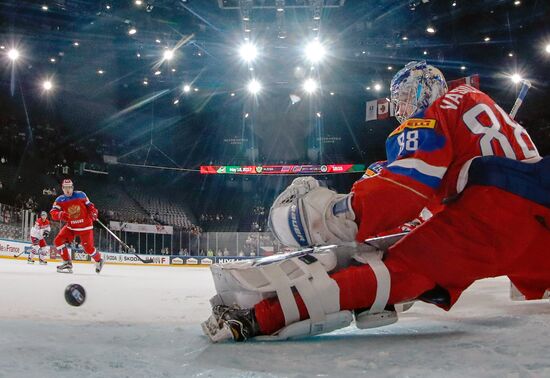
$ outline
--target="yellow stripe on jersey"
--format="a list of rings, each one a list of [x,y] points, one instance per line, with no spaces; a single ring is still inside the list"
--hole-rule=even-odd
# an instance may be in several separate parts
[[[415,129],[424,128],[431,129],[435,128],[436,123],[436,119],[425,119],[411,118],[406,121],[394,130],[388,137],[389,138],[396,135],[401,133],[406,129]]]

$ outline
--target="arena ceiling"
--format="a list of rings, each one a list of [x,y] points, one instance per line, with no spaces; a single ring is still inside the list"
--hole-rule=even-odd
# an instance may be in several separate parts
[[[407,61],[423,59],[441,68],[449,79],[480,73],[483,88],[507,103],[513,102],[516,87],[508,80],[514,72],[530,79],[534,85],[531,110],[549,112],[541,105],[548,97],[550,57],[549,2],[542,0],[484,0],[419,0],[403,1],[375,0],[90,0],[0,0],[0,44],[4,69],[1,79],[3,97],[14,102],[20,101],[15,94],[18,88],[47,108],[62,114],[66,123],[93,125],[93,129],[129,137],[128,124],[144,124],[150,113],[161,114],[167,129],[201,112],[220,112],[227,108],[239,109],[236,116],[222,122],[244,122],[250,97],[247,89],[251,79],[261,80],[262,92],[258,98],[269,106],[270,98],[283,98],[302,91],[302,82],[309,77],[317,78],[319,87],[316,98],[338,98],[341,103],[363,103],[370,99],[388,96],[387,88],[392,75]],[[304,57],[304,47],[316,37],[326,49],[324,61],[312,64]],[[239,55],[239,47],[248,41],[256,46],[258,54],[256,61],[245,63]],[[362,107],[358,106],[350,127],[364,127]],[[135,139],[148,137],[148,128],[135,127]],[[16,48],[20,56],[14,61],[9,56],[11,50]],[[310,114],[314,117],[326,110],[315,107]],[[44,81],[50,81],[51,89],[44,90]],[[172,59],[166,59],[166,51],[174,52]],[[375,84],[381,84],[381,91],[375,91]],[[205,134],[200,128],[192,135]]]

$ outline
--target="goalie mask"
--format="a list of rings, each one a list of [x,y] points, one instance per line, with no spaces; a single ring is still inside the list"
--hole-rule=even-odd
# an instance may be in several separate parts
[[[355,215],[351,206],[352,194],[344,195],[320,186],[318,181],[311,177],[296,178],[291,185],[276,199],[269,212],[269,225],[274,235],[282,244],[292,247],[305,247],[317,245],[343,244],[354,242],[357,231],[357,226],[355,222]]]
[[[431,65],[429,65],[424,61],[416,62],[414,61],[409,63],[393,77],[390,88],[391,94],[391,100],[395,109],[395,116],[398,120],[401,123],[416,114],[426,109],[436,100],[447,92],[448,88],[444,77],[440,70]]]

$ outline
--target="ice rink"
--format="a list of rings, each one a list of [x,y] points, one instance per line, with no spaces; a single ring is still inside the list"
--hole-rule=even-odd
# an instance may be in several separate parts
[[[470,288],[449,314],[431,305],[417,303],[393,325],[371,330],[360,330],[350,327],[330,334],[297,341],[211,345],[202,334],[199,325],[210,313],[208,300],[214,291],[207,268],[106,265],[101,275],[96,275],[91,264],[76,264],[72,275],[55,273],[55,262],[47,266],[29,265],[24,260],[0,259],[0,377],[335,377],[379,376],[396,377],[550,377],[550,360],[548,356],[550,329],[550,305],[547,301],[511,302],[508,297],[508,281],[503,278],[482,281]],[[79,283],[87,290],[87,300],[82,307],[71,307],[64,300],[64,288],[70,283]]]

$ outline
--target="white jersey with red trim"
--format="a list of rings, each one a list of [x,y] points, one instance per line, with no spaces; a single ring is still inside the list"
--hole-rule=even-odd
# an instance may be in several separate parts
[[[41,219],[43,218],[38,218],[32,228],[30,234],[31,238],[42,239],[44,238],[44,232],[51,232],[51,230],[50,223],[48,219],[44,220]]]

